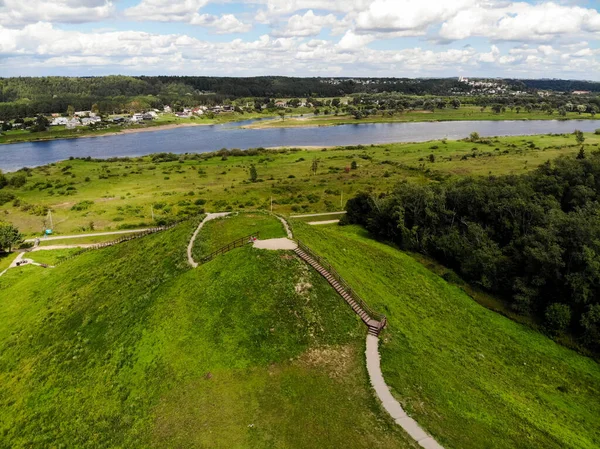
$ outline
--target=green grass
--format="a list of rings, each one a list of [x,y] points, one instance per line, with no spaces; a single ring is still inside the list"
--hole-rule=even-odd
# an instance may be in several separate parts
[[[60,262],[82,251],[80,248],[69,248],[65,249],[47,250],[42,250],[28,253],[27,257],[30,258],[36,262],[49,265],[55,265]]]
[[[341,219],[344,215],[345,214],[336,213],[334,214],[327,214],[315,216],[305,217],[290,217],[295,220],[303,222],[327,221],[333,220],[337,220]]]
[[[122,234],[102,235],[83,237],[77,237],[65,239],[44,240],[44,238],[40,238],[40,246],[67,245],[92,244],[98,243],[111,242],[123,237],[134,235],[136,233],[126,234]]]
[[[261,240],[276,238],[287,237],[282,224],[276,217],[263,212],[253,212],[237,213],[237,212],[225,217],[208,221],[199,232],[193,248],[193,253],[195,260],[199,260],[203,257],[219,249],[237,239],[259,232]]]
[[[389,325],[382,335],[381,352],[384,377],[406,410],[447,448],[596,448],[600,446],[600,364],[559,345],[539,333],[512,321],[479,305],[458,288],[450,285],[404,253],[371,239],[358,227],[313,227],[294,221],[295,234],[321,255],[325,256],[373,308],[388,315]]]
[[[155,219],[181,218],[181,214],[196,213],[204,208],[208,211],[229,210],[237,211],[257,209],[270,210],[272,197],[274,212],[286,214],[332,212],[340,209],[340,196],[345,200],[362,190],[386,191],[400,181],[428,182],[437,176],[479,176],[526,173],[546,161],[567,154],[575,154],[580,150],[573,136],[544,136],[490,138],[489,142],[449,141],[332,148],[324,150],[290,150],[285,153],[269,153],[255,156],[215,157],[205,161],[193,160],[156,163],[149,157],[117,162],[72,160],[34,169],[23,189],[4,188],[18,197],[20,204],[6,203],[0,207],[3,219],[12,223],[30,237],[46,227],[44,208],[52,209],[55,233],[63,235],[89,231],[90,221],[97,231],[115,230],[124,226],[142,227],[152,223],[152,205]],[[600,135],[586,134],[585,152],[597,150],[600,143]],[[256,165],[260,182],[249,182],[249,166]],[[317,175],[310,174],[313,157],[321,159]],[[89,209],[80,210],[74,205],[90,200]],[[357,170],[344,171],[353,161],[358,162]]]
[[[364,366],[364,326],[322,278],[289,254],[243,247],[192,270],[186,263],[185,246],[197,222],[183,223],[171,230],[107,248],[82,254],[50,271],[28,266],[0,277],[0,448],[266,448],[417,448],[381,408],[371,393]]]
[[[567,112],[566,117],[560,117],[556,112],[552,115],[537,110],[530,113],[523,111],[518,113],[514,110],[496,114],[488,107],[482,112],[480,107],[472,106],[464,106],[458,109],[449,108],[432,111],[417,110],[394,114],[394,116],[377,114],[357,120],[350,114],[312,116],[301,118],[289,118],[247,125],[246,128],[268,128],[299,127],[332,126],[346,124],[376,123],[412,122],[451,121],[479,121],[524,120],[591,120],[596,119],[589,114],[579,114],[575,112]]]
[[[12,262],[17,256],[19,254],[15,253],[0,253],[0,272],[1,272],[8,268]]]

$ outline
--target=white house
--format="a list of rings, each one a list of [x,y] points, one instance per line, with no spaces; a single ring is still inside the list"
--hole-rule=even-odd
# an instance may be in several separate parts
[[[81,122],[80,121],[78,118],[73,118],[69,120],[68,121],[66,125],[67,129],[72,129],[76,127],[81,126]]]
[[[171,113],[172,111],[171,107],[169,105],[165,105],[163,109],[165,113]]]
[[[83,117],[81,121],[83,126],[89,125],[100,122],[101,121],[100,117],[95,116],[93,117]]]
[[[64,126],[68,124],[69,120],[68,118],[64,117],[57,117],[53,119],[53,120],[50,124],[50,126],[60,126],[60,125]]]

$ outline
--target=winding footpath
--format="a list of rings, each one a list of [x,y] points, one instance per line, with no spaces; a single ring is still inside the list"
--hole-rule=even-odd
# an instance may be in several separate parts
[[[378,336],[370,332],[367,336],[365,353],[367,369],[371,384],[384,408],[399,426],[424,449],[445,449],[435,439],[425,432],[413,418],[409,417],[400,404],[392,395],[386,383],[381,370]],[[256,248],[270,250],[294,250],[298,249],[298,243],[294,240],[292,231],[288,223],[283,217],[275,215],[281,222],[287,234],[287,238],[280,238],[264,240],[256,240],[253,245]],[[187,249],[188,263],[195,268],[199,265],[193,258],[192,252],[193,246],[199,232],[207,221],[230,215],[226,213],[209,213],[200,223],[190,239]]]
[[[421,446],[425,449],[445,449],[436,440],[425,432],[414,419],[408,416],[400,404],[392,395],[389,388],[385,382],[381,369],[379,347],[379,337],[370,333],[366,337],[366,349],[365,354],[368,374],[371,384],[384,408],[388,413],[403,430]],[[287,221],[284,218],[277,216],[282,222],[288,234],[289,240],[294,239]]]
[[[194,260],[192,252],[195,241],[200,230],[201,230],[205,223],[211,220],[219,218],[224,217],[230,214],[229,212],[223,212],[221,213],[207,213],[204,219],[200,223],[194,232],[191,238],[187,248],[187,254],[188,262],[193,268],[197,268],[199,264]]]

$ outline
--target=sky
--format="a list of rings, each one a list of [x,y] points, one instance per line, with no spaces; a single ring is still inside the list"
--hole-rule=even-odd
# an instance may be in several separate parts
[[[113,74],[136,75],[182,75],[245,76],[268,75],[342,77],[487,77],[584,79],[600,81],[600,0],[509,1],[499,0],[54,0],[0,0],[0,76],[45,76],[49,75],[94,76]]]

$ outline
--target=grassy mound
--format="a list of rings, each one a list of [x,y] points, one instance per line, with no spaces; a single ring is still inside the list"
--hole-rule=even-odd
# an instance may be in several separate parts
[[[336,268],[371,305],[388,316],[389,327],[382,335],[381,354],[384,377],[396,396],[415,419],[427,429],[447,448],[600,448],[600,364],[558,345],[542,335],[486,309],[479,305],[458,288],[451,286],[404,253],[368,238],[362,229],[355,227],[311,227],[299,222],[294,222],[295,234],[332,263]]]
[[[171,230],[75,257],[50,271],[28,266],[0,280],[0,448],[115,448],[282,448],[363,447],[396,448],[416,447],[385,414],[370,392],[364,366],[364,328],[324,280],[289,254],[243,247],[192,270],[187,265],[185,255],[186,243],[197,223],[184,223]]]
[[[243,213],[235,212],[228,216],[213,220],[207,222],[199,232],[194,244],[193,253],[195,260],[200,260],[205,256],[237,239],[256,233],[258,230],[260,233],[260,239],[266,239],[286,237],[286,234],[282,224],[277,218],[269,214],[262,212],[251,212]]]

